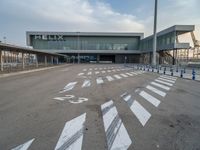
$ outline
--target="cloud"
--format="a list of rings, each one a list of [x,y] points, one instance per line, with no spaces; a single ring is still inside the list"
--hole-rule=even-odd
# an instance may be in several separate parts
[[[174,25],[180,25],[178,24],[189,25],[197,25],[200,23],[200,19],[199,4],[199,0],[167,0],[165,1],[158,1],[158,31],[162,30]],[[145,26],[145,32],[148,35],[152,34],[153,30],[153,10],[152,12],[149,16],[148,14],[147,18],[142,22]],[[199,31],[197,26],[197,31],[200,32],[200,29]]]
[[[129,27],[130,30],[130,28],[130,24],[134,25],[131,28],[131,29],[135,29],[135,30],[144,28],[143,27],[143,25],[139,23],[135,16],[124,14],[120,14],[120,13],[113,10],[112,9],[109,4],[108,4],[101,2],[96,2],[96,3],[92,5],[88,0],[51,0],[51,3],[47,0],[35,0],[34,3],[33,3],[28,0],[20,1],[14,0],[11,2],[7,2],[7,7],[8,5],[12,7],[14,4],[13,16],[14,14],[16,18],[19,15],[26,15],[26,19],[28,15],[32,16],[33,14],[38,17],[42,19],[48,20],[52,22],[61,23],[80,24],[80,28],[82,27],[81,24],[86,24],[91,23],[97,26],[101,26],[103,24],[107,24],[112,23],[113,27],[111,28],[116,29],[114,28],[118,29],[118,25],[121,20],[126,22],[120,24],[122,25],[121,26]],[[26,14],[23,14],[25,10]],[[115,28],[115,22],[117,26]],[[15,12],[19,12],[17,13],[15,15]]]
[[[114,9],[112,5],[102,0],[33,0],[0,0],[0,16],[1,20],[0,37],[0,41],[3,36],[7,36],[8,41],[16,43],[25,45],[25,31],[29,30],[38,31],[82,31],[99,32],[103,31],[108,32],[145,32],[146,36],[152,34],[153,28],[153,3],[148,0],[140,1],[140,6],[133,6],[133,9],[137,11],[132,14],[128,13],[129,12],[123,13],[117,10],[119,9]],[[158,22],[158,30],[162,30],[175,24],[195,24],[200,22],[200,15],[198,7],[198,0],[167,0],[165,1],[159,1]],[[131,5],[126,7],[132,7]]]
[[[2,25],[2,30],[9,32],[13,29],[14,26],[18,28],[18,32],[22,32],[21,34],[25,34],[25,30],[38,30],[42,31],[46,30],[53,31],[108,31],[112,32],[116,31],[121,32],[144,32],[144,25],[140,22],[138,18],[132,15],[128,14],[124,14],[113,10],[109,4],[98,1],[92,3],[88,0],[34,0],[35,1],[29,0],[11,0],[13,1],[2,0],[0,3],[0,17],[3,19],[1,23]],[[23,37],[25,41],[25,39],[24,35]],[[17,37],[15,36],[13,39]]]

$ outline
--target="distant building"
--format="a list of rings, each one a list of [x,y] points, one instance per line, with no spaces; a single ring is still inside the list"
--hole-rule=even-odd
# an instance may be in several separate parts
[[[103,62],[124,63],[125,61],[128,63],[138,63],[142,60],[144,55],[148,55],[149,59],[148,61],[151,61],[153,35],[145,38],[143,33],[124,33],[92,32],[33,32],[27,31],[27,45],[31,46],[35,49],[39,49],[44,51],[58,53],[67,55],[72,58],[76,61],[85,62]],[[158,33],[157,41],[157,51],[159,52],[168,50],[181,49],[185,49],[190,47],[189,43],[179,43],[177,40],[178,35],[194,31],[194,25],[176,25]]]

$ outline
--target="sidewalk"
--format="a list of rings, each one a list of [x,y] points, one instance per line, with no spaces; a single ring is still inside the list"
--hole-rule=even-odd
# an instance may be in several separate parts
[[[53,69],[59,67],[68,66],[71,64],[64,64],[55,66],[49,67],[47,67],[35,69],[22,71],[9,73],[1,74],[0,73],[0,78],[8,77],[18,75],[25,74],[29,73],[42,71],[47,70]]]
[[[158,71],[157,69],[153,69],[153,72],[151,67],[150,69],[149,67],[149,70],[146,66],[145,68],[143,67],[139,67],[139,69],[138,68],[138,66],[134,66],[136,65],[132,66],[128,66],[126,67],[130,67],[134,69],[139,70],[141,70],[149,72],[158,73],[157,71]],[[183,77],[182,78],[184,79],[188,79],[192,80],[193,76],[192,74],[192,70],[186,70],[186,73],[183,73]],[[176,70],[173,71],[173,76],[181,78],[181,71],[180,73],[180,69],[177,73]],[[198,71],[195,75],[195,79],[196,81],[200,81],[200,75]],[[167,75],[171,76],[171,72],[168,70],[166,70],[165,73],[165,75]],[[160,69],[162,70],[159,70],[159,74],[164,74],[164,69]]]

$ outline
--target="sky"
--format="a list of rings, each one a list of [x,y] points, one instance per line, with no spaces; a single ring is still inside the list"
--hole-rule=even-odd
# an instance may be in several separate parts
[[[26,31],[45,31],[78,32],[144,32],[146,36],[151,35],[153,31],[154,2],[154,0],[0,0],[0,41],[4,41],[4,37],[6,37],[6,42],[9,43],[25,46],[26,44]],[[195,36],[200,39],[200,0],[158,0],[158,31],[162,30],[171,26],[180,24],[189,25],[196,25],[196,29]]]

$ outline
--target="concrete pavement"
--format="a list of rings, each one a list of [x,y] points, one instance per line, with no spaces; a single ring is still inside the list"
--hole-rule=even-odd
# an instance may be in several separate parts
[[[98,150],[109,149],[151,150],[160,149],[164,150],[189,149],[199,149],[200,129],[200,104],[199,95],[200,83],[195,81],[182,79],[175,77],[166,76],[149,72],[127,68],[122,65],[115,65],[111,64],[103,65],[97,65],[81,65],[65,66],[57,68],[8,77],[0,79],[0,149],[31,149],[35,150],[52,149],[81,149],[85,150],[92,149]]]

